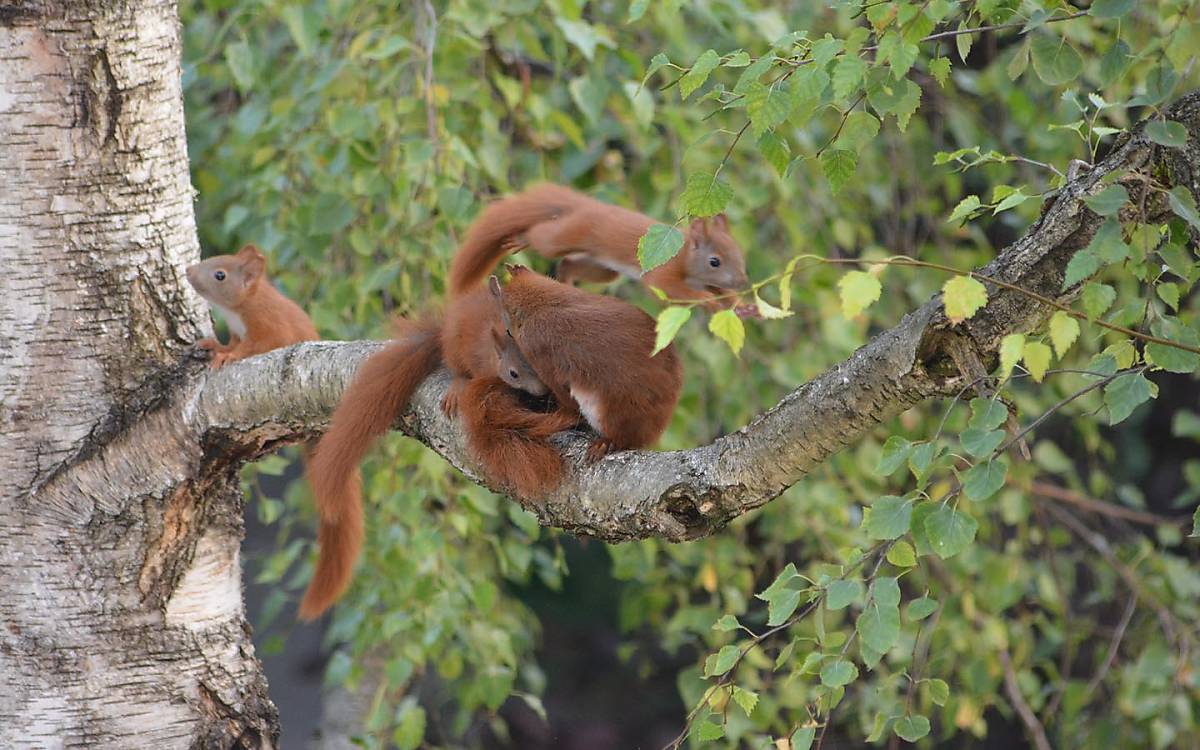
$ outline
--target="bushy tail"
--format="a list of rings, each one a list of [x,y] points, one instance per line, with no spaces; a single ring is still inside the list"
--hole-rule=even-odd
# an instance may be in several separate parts
[[[438,321],[429,317],[420,321],[404,321],[398,333],[401,337],[363,362],[332,416],[330,427],[318,444],[308,463],[308,477],[314,494],[319,520],[319,553],[315,571],[300,606],[299,616],[306,621],[315,618],[331,606],[347,587],[362,544],[364,529],[359,465],[373,442],[388,430],[404,410],[419,384],[440,365],[441,357]]]
[[[541,184],[530,187],[522,193],[506,197],[487,206],[469,228],[465,239],[452,261],[449,276],[449,293],[451,297],[460,296],[476,288],[495,267],[500,260],[515,249],[508,243],[517,235],[537,224],[555,217],[588,198],[570,189],[552,184]]]
[[[579,416],[561,411],[546,413],[530,410],[521,404],[520,395],[496,377],[470,380],[460,399],[460,411],[468,449],[488,477],[522,497],[537,498],[554,489],[561,481],[564,467],[560,453],[547,439],[554,434],[575,426],[579,423]]]

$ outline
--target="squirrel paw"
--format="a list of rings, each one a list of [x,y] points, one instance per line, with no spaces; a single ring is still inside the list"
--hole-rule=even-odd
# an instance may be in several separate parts
[[[214,352],[209,366],[213,369],[218,369],[229,362],[234,361],[235,358],[228,353],[224,352]]]
[[[510,254],[515,253],[527,247],[527,244],[521,235],[512,235],[501,241],[501,249]]]
[[[615,450],[614,446],[610,441],[603,438],[596,438],[590,444],[585,454],[588,461],[593,462],[597,461]]]
[[[737,305],[733,308],[736,315],[742,319],[762,319],[762,316],[759,311],[757,305],[743,303]]]
[[[458,389],[452,384],[441,400],[441,410],[446,417],[451,419],[455,417],[458,411],[458,406],[459,396]]]
[[[214,352],[221,348],[221,344],[214,338],[209,337],[201,339],[195,342],[194,346],[198,349]]]

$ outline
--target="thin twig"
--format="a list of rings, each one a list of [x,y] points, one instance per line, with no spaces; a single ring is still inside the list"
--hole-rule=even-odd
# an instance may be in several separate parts
[[[1052,750],[1051,746],[1046,735],[1044,727],[1022,695],[1007,647],[999,650],[999,657],[1004,669],[1004,677],[1005,691],[1013,707],[1017,712],[1025,726],[1037,750]]]
[[[1191,519],[1183,516],[1174,518],[1126,507],[1089,497],[1068,489],[1046,482],[1034,481],[1021,487],[1022,489],[1045,498],[1068,503],[1085,509],[1091,512],[1147,525],[1182,525]]]
[[[1086,704],[1092,695],[1099,686],[1111,668],[1119,651],[1120,645],[1129,624],[1137,607],[1137,595],[1131,595],[1127,604],[1121,620],[1110,642],[1106,657],[1100,668],[1089,682],[1085,690],[1082,704]]]
[[[924,37],[921,41],[926,42],[955,37],[962,35],[1022,27],[1027,25],[1023,22],[1011,23],[941,32]],[[1045,24],[1062,22],[1088,15],[1088,11],[1082,11],[1056,18],[1049,18],[1044,21]]]

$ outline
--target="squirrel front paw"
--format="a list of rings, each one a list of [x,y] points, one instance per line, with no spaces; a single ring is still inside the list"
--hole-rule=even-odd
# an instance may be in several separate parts
[[[222,345],[215,338],[208,337],[199,340],[195,342],[194,346],[198,349],[214,352],[218,351]]]

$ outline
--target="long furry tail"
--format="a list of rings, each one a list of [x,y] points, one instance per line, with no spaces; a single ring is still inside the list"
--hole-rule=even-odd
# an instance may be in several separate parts
[[[359,465],[374,441],[388,430],[404,410],[419,384],[440,365],[441,357],[438,322],[433,317],[417,321],[404,321],[397,333],[401,336],[362,364],[331,418],[330,428],[319,442],[308,463],[308,477],[314,494],[319,520],[319,555],[314,573],[299,609],[300,619],[311,620],[329,608],[348,586],[363,540],[364,528]]]
[[[469,292],[480,285],[501,259],[513,251],[510,241],[516,236],[537,224],[554,218],[586,198],[571,189],[551,184],[540,184],[531,187],[522,193],[509,196],[488,205],[469,228],[465,239],[452,261],[448,284],[450,297],[456,297]]]
[[[547,441],[551,435],[578,425],[579,415],[563,411],[547,413],[532,411],[521,404],[520,395],[497,378],[479,378],[471,381],[465,388],[459,403],[468,450],[481,465],[489,478],[522,497],[537,498],[554,489],[562,479],[564,468],[561,453]]]

